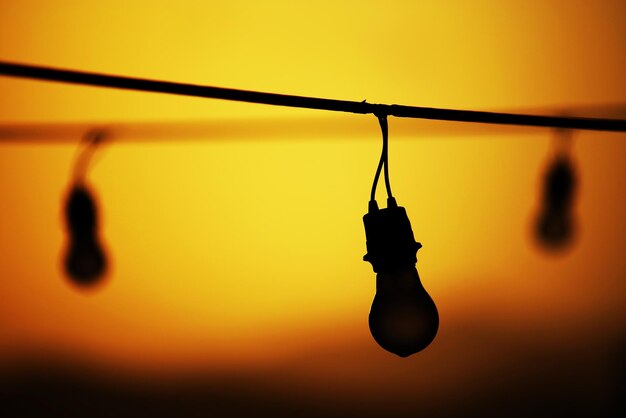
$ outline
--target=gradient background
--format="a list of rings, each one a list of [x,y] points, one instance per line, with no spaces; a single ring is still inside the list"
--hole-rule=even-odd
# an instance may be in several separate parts
[[[362,224],[380,148],[380,132],[375,117],[45,83],[0,77],[0,288],[0,383],[4,410],[20,405],[22,415],[77,416],[460,416],[612,416],[624,411],[623,395],[626,390],[626,256],[626,143],[624,134],[576,132],[572,150],[578,169],[577,239],[567,253],[547,254],[535,245],[530,228],[538,208],[542,173],[554,150],[554,133],[549,130],[390,119],[390,169],[394,192],[409,214],[420,249],[418,268],[424,284],[440,310],[439,336],[427,350],[403,360],[384,351],[371,339],[366,321],[376,284],[370,265],[361,261],[366,249]],[[350,100],[480,110],[514,110],[625,118],[626,112],[608,115],[607,104],[626,103],[626,1],[341,2],[149,1],[0,1],[0,59],[99,72],[245,89]],[[90,126],[112,126],[112,139],[99,153],[89,177],[101,203],[102,235],[112,262],[108,281],[93,291],[78,290],[64,278],[59,261],[65,241],[61,210],[79,140]]]

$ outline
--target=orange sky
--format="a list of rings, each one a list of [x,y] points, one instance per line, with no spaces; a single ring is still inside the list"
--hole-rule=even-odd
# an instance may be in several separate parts
[[[0,77],[0,127],[14,124],[180,122],[227,123],[221,130],[163,135],[132,135],[132,129],[114,131],[88,177],[101,202],[102,234],[112,261],[110,278],[98,291],[83,292],[70,285],[59,268],[64,241],[61,210],[80,134],[49,143],[33,138],[0,141],[0,365],[12,364],[20,352],[53,353],[128,373],[174,373],[191,370],[270,374],[284,387],[314,387],[318,396],[360,396],[401,387],[421,388],[442,399],[467,383],[466,375],[494,376],[514,356],[521,363],[566,347],[601,355],[624,333],[626,173],[625,134],[577,132],[572,150],[581,179],[576,209],[580,231],[572,250],[559,256],[548,256],[534,245],[529,229],[537,207],[541,175],[550,157],[553,134],[550,130],[456,125],[389,118],[391,182],[399,203],[407,208],[420,249],[418,268],[424,284],[438,306],[441,318],[439,336],[428,350],[402,361],[381,350],[370,337],[366,318],[375,290],[375,275],[364,261],[365,239],[362,224],[379,150],[380,132],[374,117],[54,84]],[[433,2],[391,1],[380,4],[323,1],[307,6],[289,2],[223,2],[179,1],[165,8],[146,1],[112,1],[96,3],[80,1],[0,1],[0,59],[107,73],[281,93],[384,103],[483,110],[553,110],[626,102],[626,5],[623,1],[573,2]],[[246,135],[229,134],[228,126],[248,126]],[[584,359],[596,371],[595,354]],[[404,389],[393,395],[402,398],[412,390]],[[294,131],[280,130],[288,122]]]

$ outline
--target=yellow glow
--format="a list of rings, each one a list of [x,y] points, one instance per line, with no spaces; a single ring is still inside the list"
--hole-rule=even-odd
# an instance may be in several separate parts
[[[113,264],[108,283],[93,292],[78,291],[64,278],[59,261],[64,242],[61,208],[79,136],[56,144],[0,142],[0,362],[8,363],[22,350],[56,350],[125,369],[166,370],[193,369],[255,370],[271,364],[284,371],[280,378],[329,392],[345,384],[345,393],[382,393],[408,382],[427,391],[457,385],[461,375],[480,371],[482,353],[462,331],[468,323],[507,338],[579,339],[621,333],[626,263],[623,256],[626,206],[626,142],[623,134],[580,132],[572,147],[581,178],[576,214],[581,230],[577,243],[565,257],[548,257],[536,248],[528,231],[538,204],[539,178],[551,152],[552,131],[514,128],[507,133],[476,126],[471,136],[462,127],[436,123],[439,133],[430,135],[421,122],[390,119],[390,163],[393,191],[408,213],[417,239],[425,245],[418,255],[420,276],[441,313],[440,335],[433,345],[407,366],[378,349],[368,334],[367,316],[376,285],[370,265],[361,261],[366,249],[362,221],[379,152],[380,132],[374,116],[332,115],[322,112],[53,84],[0,77],[0,120],[0,124],[43,122],[229,121],[260,126],[259,138],[177,137],[155,142],[115,136],[103,148],[88,178],[101,204],[102,235]],[[439,2],[390,1],[386,2],[226,2],[178,1],[164,9],[146,1],[31,1],[0,2],[0,59],[101,72],[227,87],[352,100],[486,110],[562,107],[626,102],[626,3],[622,1],[572,2]],[[271,139],[271,130],[283,121],[303,121],[303,130],[326,118],[358,120],[353,130],[312,138],[297,132]],[[432,387],[410,374],[416,370],[439,370]],[[502,361],[495,349],[486,358]]]

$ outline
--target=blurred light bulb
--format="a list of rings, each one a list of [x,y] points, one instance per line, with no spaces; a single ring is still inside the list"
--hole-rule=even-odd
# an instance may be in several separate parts
[[[66,273],[77,285],[86,286],[96,283],[104,274],[106,270],[106,258],[98,239],[97,208],[89,191],[85,186],[77,184],[71,190],[66,203],[65,214],[68,231],[69,242],[64,262]]]
[[[542,208],[536,222],[536,235],[539,241],[544,247],[552,249],[561,249],[571,242],[575,231],[574,220],[571,212],[576,184],[574,169],[571,162],[567,156],[563,155],[556,158],[551,164],[546,173],[543,193]]]
[[[432,299],[422,285],[415,265],[417,261],[416,254],[421,245],[415,241],[409,220],[404,208],[398,206],[392,197],[388,202],[388,208],[379,210],[374,201],[370,202],[370,210],[364,217],[368,252],[363,260],[370,262],[377,274],[376,283],[376,294],[373,301],[369,317],[369,325],[372,336],[381,347],[401,357],[406,357],[424,349],[432,342],[437,333],[439,322],[438,311]]]

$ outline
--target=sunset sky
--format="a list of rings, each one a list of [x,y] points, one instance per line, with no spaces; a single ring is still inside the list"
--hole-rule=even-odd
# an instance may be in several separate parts
[[[375,117],[32,81],[0,76],[0,373],[13,376],[41,366],[122,382],[187,382],[192,377],[247,403],[254,393],[260,405],[287,398],[296,407],[313,404],[323,416],[347,412],[385,416],[384,411],[428,412],[429,416],[454,416],[456,410],[488,416],[552,416],[568,408],[609,417],[626,382],[626,257],[626,136],[622,133],[573,132],[571,152],[579,183],[575,202],[576,238],[568,250],[550,254],[536,244],[531,226],[539,209],[543,173],[555,154],[556,133],[548,129],[389,119],[391,184],[399,204],[407,209],[417,241],[422,243],[417,266],[424,285],[440,311],[440,333],[429,348],[404,360],[381,349],[370,336],[367,318],[375,290],[375,273],[362,259],[366,251],[363,219],[380,150],[380,128]],[[447,108],[626,118],[626,1],[417,1],[217,2],[181,0],[175,2],[0,0],[0,60],[188,83],[336,99]],[[81,138],[90,128],[107,128],[109,136],[97,153],[87,179],[99,203],[102,237],[111,265],[105,281],[93,289],[77,288],[63,275],[62,257],[66,242],[62,212]],[[205,407],[219,416],[235,416],[234,409]]]

